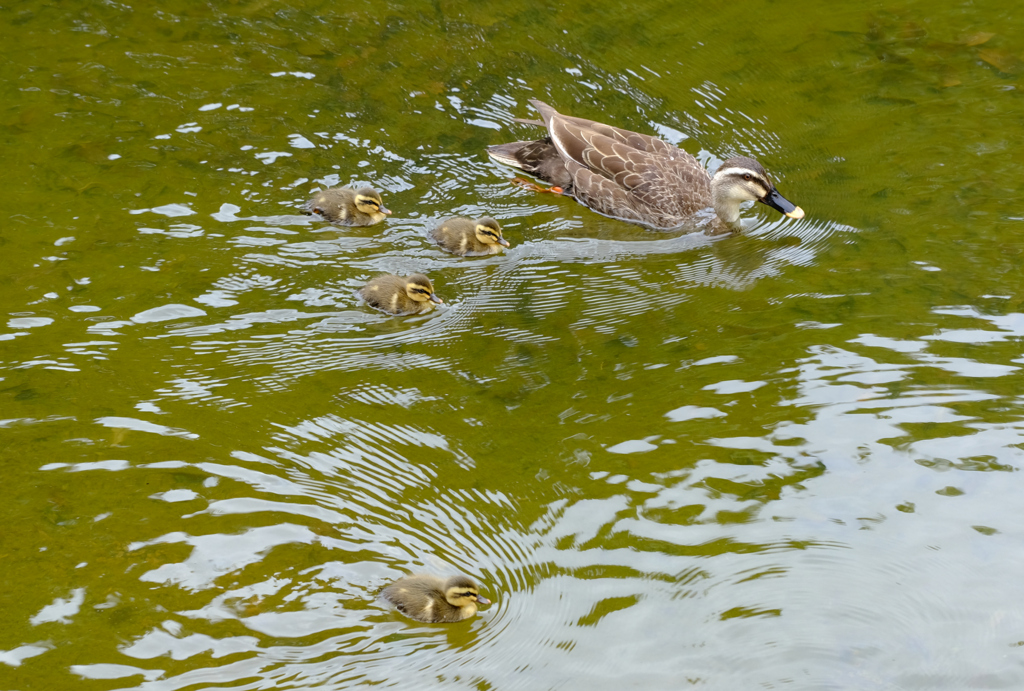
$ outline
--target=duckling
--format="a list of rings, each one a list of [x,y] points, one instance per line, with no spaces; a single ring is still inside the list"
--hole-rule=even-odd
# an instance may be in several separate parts
[[[428,623],[455,622],[470,618],[476,614],[479,604],[492,604],[489,600],[479,594],[479,587],[473,579],[464,575],[452,576],[446,579],[431,575],[420,574],[402,578],[383,590],[381,595],[401,612],[412,619]]]
[[[388,313],[398,315],[418,314],[432,310],[435,303],[440,304],[444,301],[435,294],[430,280],[422,274],[415,274],[405,277],[401,277],[391,274],[386,274],[375,278],[358,291],[358,295],[371,306]]]
[[[304,206],[305,212],[318,214],[331,223],[349,226],[367,226],[376,224],[392,212],[384,207],[379,192],[371,187],[365,187],[355,190],[346,187],[322,189],[314,193]]]
[[[502,237],[502,230],[497,221],[490,217],[484,217],[474,220],[458,217],[446,220],[429,233],[442,249],[460,256],[478,256],[496,254],[502,251],[502,247],[510,247],[509,242]]]

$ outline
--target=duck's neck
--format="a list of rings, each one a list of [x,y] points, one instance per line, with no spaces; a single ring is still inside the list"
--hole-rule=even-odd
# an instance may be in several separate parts
[[[724,223],[731,226],[738,225],[740,217],[740,200],[726,195],[721,188],[715,188],[714,185],[712,191],[713,203],[713,207],[719,219]]]

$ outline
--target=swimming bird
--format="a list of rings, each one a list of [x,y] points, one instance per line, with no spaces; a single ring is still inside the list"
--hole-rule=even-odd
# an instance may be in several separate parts
[[[509,243],[502,237],[502,230],[496,219],[485,217],[474,220],[466,218],[457,217],[448,219],[430,231],[430,236],[443,249],[459,256],[478,256],[500,253],[503,247],[509,247]]]
[[[517,120],[522,123],[547,127],[548,135],[540,140],[515,142],[488,147],[487,153],[500,162],[528,172],[557,187],[563,193],[599,213],[659,230],[670,230],[700,220],[694,217],[705,208],[714,208],[719,231],[738,227],[741,202],[757,200],[793,219],[803,218],[804,211],[780,195],[759,162],[744,156],[731,157],[721,165],[712,177],[692,155],[653,136],[636,133],[598,122],[561,114],[545,103],[535,99],[530,101],[544,120]]]
[[[473,579],[464,575],[452,576],[446,579],[431,575],[421,574],[403,577],[382,591],[381,596],[395,606],[399,611],[413,619],[430,623],[462,621],[475,615],[479,604],[491,604],[489,600],[479,594],[479,587]]]
[[[423,313],[432,310],[435,303],[440,304],[444,301],[435,294],[431,281],[423,274],[415,274],[405,277],[401,277],[391,274],[385,274],[375,278],[358,291],[358,295],[372,307],[394,315],[405,315]]]
[[[305,212],[318,214],[331,223],[349,226],[367,226],[376,224],[392,212],[384,207],[379,192],[371,187],[363,187],[356,190],[346,187],[322,189],[314,193],[304,206]]]

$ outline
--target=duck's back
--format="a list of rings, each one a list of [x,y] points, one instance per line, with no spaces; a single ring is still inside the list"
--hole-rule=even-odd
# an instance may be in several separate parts
[[[566,168],[573,179],[572,195],[580,202],[598,212],[616,218],[633,221],[655,228],[668,229],[677,227],[702,210],[711,206],[712,198],[708,177],[702,169],[680,158],[663,156],[656,159],[646,155],[628,154],[629,167],[617,170],[621,165],[618,160],[604,158],[604,168],[588,168],[572,160],[566,161]]]
[[[657,138],[574,118],[559,116],[550,121],[552,138],[565,162],[565,168],[572,180],[572,194],[580,202],[600,213],[660,228],[676,227],[701,210],[710,206],[712,201],[709,176],[701,165],[692,155]]]
[[[344,188],[330,188],[317,191],[306,203],[304,208],[307,212],[320,214],[326,220],[333,223],[347,224],[350,216],[349,209],[353,204],[353,196],[351,190]]]
[[[424,575],[402,578],[382,591],[381,596],[405,615],[417,621],[446,623],[460,621],[465,618],[460,609],[447,602],[444,595],[444,583],[440,578]]]
[[[394,275],[382,275],[372,280],[358,291],[359,296],[372,307],[394,314],[400,314],[420,311],[420,304],[408,297],[406,293],[406,280]]]
[[[489,147],[487,152],[498,160],[530,172],[562,189],[564,193],[599,213],[659,229],[677,228],[690,220],[695,214],[712,205],[711,178],[697,159],[688,153],[656,137],[627,130],[591,120],[561,114],[547,104],[537,100],[530,100],[544,121],[518,120],[523,123],[547,127],[548,137],[530,142],[517,142]]]

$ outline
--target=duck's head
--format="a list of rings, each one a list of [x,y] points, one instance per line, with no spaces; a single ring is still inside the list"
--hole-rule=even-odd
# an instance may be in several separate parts
[[[476,604],[491,604],[489,600],[479,594],[479,587],[475,581],[466,575],[451,576],[445,583],[445,598],[452,605],[460,608],[471,606],[476,610]]]
[[[481,243],[488,244],[498,244],[505,247],[510,247],[509,242],[504,239],[502,235],[502,229],[496,220],[490,217],[483,217],[475,221],[475,233],[476,237]]]
[[[392,212],[384,207],[379,192],[371,187],[364,187],[355,191],[354,204],[357,209],[361,212],[375,218],[379,221]]]
[[[421,274],[414,274],[407,277],[405,289],[409,298],[415,301],[420,302],[430,301],[439,304],[443,303],[443,300],[434,293],[433,287],[431,281],[425,276]]]
[[[719,216],[728,223],[736,223],[739,218],[739,204],[745,201],[757,201],[765,204],[790,218],[799,219],[804,217],[803,210],[786,199],[776,190],[762,165],[753,159],[741,156],[727,159],[713,176],[711,186],[714,206]]]

